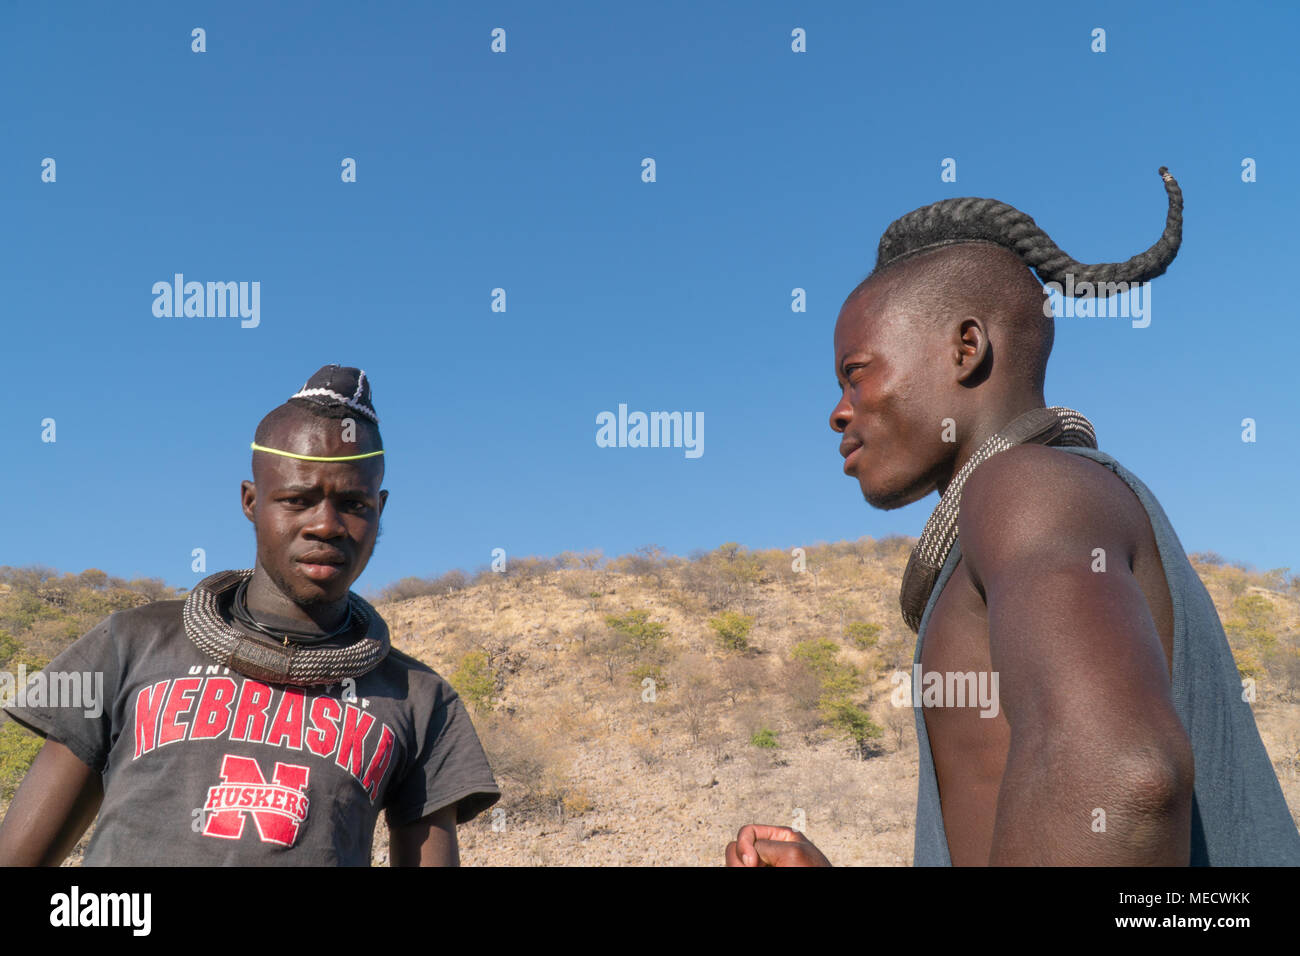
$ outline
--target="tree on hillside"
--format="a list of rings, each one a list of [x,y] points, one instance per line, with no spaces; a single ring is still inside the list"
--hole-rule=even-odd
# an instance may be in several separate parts
[[[874,743],[884,732],[871,718],[867,710],[855,703],[853,699],[861,689],[861,676],[851,664],[838,660],[839,648],[833,641],[823,638],[801,642],[792,649],[792,657],[817,677],[820,687],[818,706],[819,717],[825,725],[853,741],[860,758],[865,759],[875,753]]]
[[[754,623],[754,618],[731,611],[725,611],[708,621],[709,627],[714,631],[720,645],[725,649],[743,651],[749,650],[748,636]]]
[[[665,645],[667,626],[661,622],[650,620],[648,610],[632,609],[621,615],[606,615],[605,620],[607,631],[601,640],[592,642],[592,651],[603,661],[610,684],[614,681],[616,670],[622,664],[634,665],[634,676],[639,684],[646,675],[654,678],[658,684],[663,684],[662,667],[670,655]]]
[[[463,655],[448,679],[461,698],[469,703],[476,712],[485,712],[491,709],[493,696],[497,687],[497,675],[490,665],[487,654],[481,650],[472,650]]]

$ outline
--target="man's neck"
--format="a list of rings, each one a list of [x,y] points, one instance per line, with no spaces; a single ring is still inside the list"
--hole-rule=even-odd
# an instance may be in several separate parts
[[[965,436],[958,436],[958,449],[951,461],[941,472],[937,484],[939,495],[944,494],[953,478],[981,446],[990,438],[1020,416],[1033,409],[1046,407],[1042,394],[1032,397],[1010,398],[978,413],[972,425],[968,425]]]
[[[313,605],[305,607],[294,602],[278,588],[258,562],[247,588],[245,602],[249,612],[256,618],[279,618],[287,622],[295,622],[308,625],[313,624],[323,632],[333,631],[344,623],[349,613],[349,602],[346,596],[336,603]]]

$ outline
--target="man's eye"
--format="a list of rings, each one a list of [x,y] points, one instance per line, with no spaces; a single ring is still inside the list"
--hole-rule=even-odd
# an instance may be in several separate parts
[[[851,384],[853,383],[855,373],[859,370],[864,369],[868,363],[856,363],[846,367],[844,371],[846,381]]]

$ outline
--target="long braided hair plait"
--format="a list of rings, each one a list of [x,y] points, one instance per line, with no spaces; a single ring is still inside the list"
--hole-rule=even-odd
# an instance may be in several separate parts
[[[1072,274],[1074,284],[1091,283],[1075,295],[1085,298],[1095,293],[1097,283],[1143,282],[1163,274],[1175,257],[1181,244],[1183,199],[1180,187],[1167,168],[1158,168],[1169,199],[1165,229],[1158,241],[1147,250],[1121,263],[1082,264],[1065,254],[1030,216],[1003,202],[992,199],[969,197],[946,199],[912,211],[893,222],[881,237],[873,275],[887,266],[928,249],[964,242],[981,241],[996,243],[1014,252],[1045,282],[1062,282]]]

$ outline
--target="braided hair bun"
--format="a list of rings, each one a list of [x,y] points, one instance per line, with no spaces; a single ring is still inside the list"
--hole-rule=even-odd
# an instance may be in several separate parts
[[[1045,282],[1062,282],[1071,274],[1075,285],[1089,283],[1078,296],[1092,295],[1097,283],[1140,283],[1163,274],[1176,255],[1181,244],[1183,199],[1180,187],[1167,168],[1158,168],[1169,199],[1165,229],[1158,241],[1147,250],[1121,263],[1082,264],[1065,254],[1030,216],[999,200],[971,197],[946,199],[910,212],[891,223],[880,239],[873,276],[892,264],[929,249],[965,242],[990,242],[1011,250]]]

